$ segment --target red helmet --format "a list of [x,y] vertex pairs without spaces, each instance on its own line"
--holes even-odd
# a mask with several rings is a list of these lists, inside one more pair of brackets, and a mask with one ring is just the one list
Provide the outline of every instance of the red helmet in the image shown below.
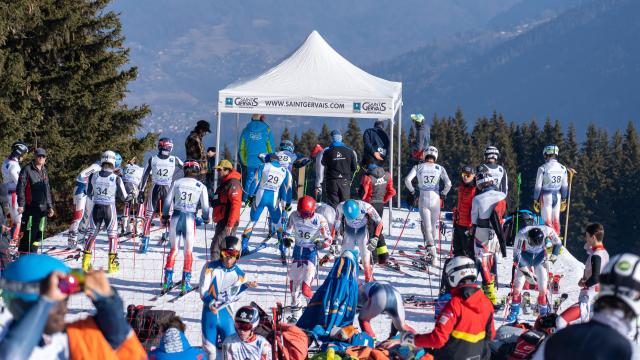
[[316,203],[315,199],[309,196],[304,196],[298,200],[297,206],[297,210],[299,214],[302,218],[307,219],[313,217],[316,207]]
[[323,151],[323,147],[319,144],[316,144],[314,148],[312,150],[310,155],[314,158],[322,151]]

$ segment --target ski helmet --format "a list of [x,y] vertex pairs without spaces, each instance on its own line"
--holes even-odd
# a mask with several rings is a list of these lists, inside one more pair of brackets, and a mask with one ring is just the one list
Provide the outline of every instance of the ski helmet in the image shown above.
[[497,161],[500,153],[496,146],[487,146],[485,149],[484,154],[485,160],[493,159]]
[[260,320],[259,311],[255,307],[251,306],[243,306],[236,312],[234,320],[236,328],[240,330],[246,331],[253,330],[258,326]]
[[411,114],[410,116],[411,120],[415,122],[416,123],[420,124],[424,122],[425,118],[424,118],[423,114],[419,113],[417,114]]
[[227,253],[229,255],[227,256],[235,257],[239,257],[240,253],[240,240],[235,236],[230,235],[225,237],[222,243],[221,250],[221,254]]
[[555,145],[546,145],[543,151],[543,155],[546,156],[558,156],[559,154],[559,147]]
[[425,151],[425,159],[427,159],[429,157],[433,157],[434,161],[436,161],[438,157],[438,150],[437,148],[433,146],[429,146]]
[[474,167],[470,165],[466,165],[462,167],[461,172],[462,173],[472,174],[472,175],[476,173],[476,171]]
[[63,273],[69,273],[70,269],[60,260],[45,254],[27,254],[22,256],[7,266],[2,275],[2,280],[3,296],[13,299],[17,298],[29,302],[38,300],[40,296],[40,281],[44,280],[54,271],[59,271]]
[[115,168],[120,168],[120,167],[122,163],[122,157],[119,152],[115,152],[115,165],[114,163]]
[[543,245],[544,243],[545,236],[543,231],[538,227],[534,227],[527,231],[528,244],[531,246],[536,247]]
[[111,151],[112,150],[108,150],[104,152],[103,153],[101,157],[101,164],[106,164],[104,163],[110,164],[115,167],[116,160],[116,156],[115,152]]
[[157,147],[159,151],[165,151],[168,153],[172,152],[173,146],[173,141],[169,138],[163,137],[165,138],[160,138],[158,142],[158,147]]
[[479,166],[476,172],[476,183],[479,189],[480,188],[484,188],[489,186],[494,185],[495,181],[494,177],[492,175],[485,166]]
[[477,272],[476,265],[474,261],[468,257],[464,256],[457,256],[450,260],[445,267],[445,273],[451,287],[457,287],[461,281],[465,279],[472,279],[474,282],[477,277]]
[[634,254],[628,253],[624,253],[615,256],[606,264],[600,276],[600,292],[597,299],[609,296],[611,296],[621,300],[629,306],[636,316],[640,316],[640,257]]
[[315,199],[309,196],[303,196],[298,200],[297,207],[297,211],[300,216],[304,219],[308,219],[314,216],[316,207],[316,203]]
[[285,151],[294,152],[294,144],[289,140],[283,140],[280,144],[280,149],[281,151]]
[[14,157],[19,157],[29,152],[27,145],[21,141],[17,141],[12,144],[11,151],[12,149],[11,155],[16,156]]
[[194,176],[200,173],[200,167],[197,161],[191,159],[186,161],[183,165],[183,171],[186,177],[187,176]]
[[360,212],[360,206],[359,204],[356,200],[350,199],[346,201],[345,201],[343,205],[343,211],[344,215],[347,220],[354,220],[359,216]]

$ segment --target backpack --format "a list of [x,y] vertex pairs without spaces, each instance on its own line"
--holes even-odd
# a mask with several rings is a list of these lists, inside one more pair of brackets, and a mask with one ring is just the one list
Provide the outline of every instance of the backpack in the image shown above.
[[148,351],[152,348],[158,346],[160,341],[160,323],[164,320],[175,315],[175,311],[169,310],[152,310],[152,306],[135,305],[131,304],[127,306],[127,320],[136,334],[144,348]]

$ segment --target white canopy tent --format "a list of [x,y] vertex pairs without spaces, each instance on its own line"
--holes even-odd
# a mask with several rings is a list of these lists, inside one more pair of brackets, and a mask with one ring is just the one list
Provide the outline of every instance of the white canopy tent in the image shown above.
[[[234,83],[219,91],[218,102],[216,148],[220,148],[222,113],[249,114],[269,114],[303,116],[344,117],[351,118],[390,119],[391,123],[389,168],[393,177],[394,126],[396,114],[400,122],[402,117],[402,84],[378,78],[364,71],[351,63],[334,50],[321,36],[317,31],[313,31],[299,48],[279,64],[255,78]],[[400,187],[400,167],[398,166],[398,187]],[[400,131],[398,131],[398,144],[400,144]],[[402,155],[398,147],[398,159]]]

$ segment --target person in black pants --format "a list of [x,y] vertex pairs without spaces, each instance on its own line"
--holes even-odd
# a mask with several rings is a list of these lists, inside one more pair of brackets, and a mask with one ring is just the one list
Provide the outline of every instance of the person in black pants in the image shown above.
[[340,203],[351,198],[350,188],[352,179],[358,168],[357,161],[357,155],[354,150],[347,146],[342,141],[342,133],[338,130],[331,131],[332,144],[324,150],[321,161],[324,168],[324,175],[326,196],[326,200],[328,204],[335,208]]
[[[21,254],[32,252],[37,252],[41,239],[45,235],[41,233],[46,223],[46,217],[52,217],[54,214],[53,205],[47,168],[45,165],[47,155],[45,149],[39,148],[35,151],[34,159],[21,170],[18,181],[16,190],[17,194],[18,212],[23,214],[21,226],[22,236],[18,249]],[[40,223],[44,224],[41,229]]]

